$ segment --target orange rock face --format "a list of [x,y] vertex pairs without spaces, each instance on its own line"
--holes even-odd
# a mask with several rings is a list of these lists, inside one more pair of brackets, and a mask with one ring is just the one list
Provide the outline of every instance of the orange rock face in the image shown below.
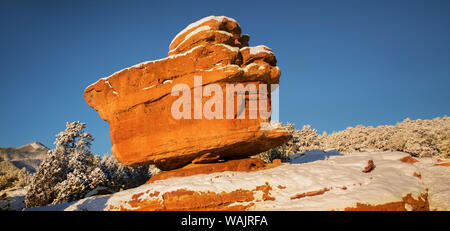
[[262,160],[257,158],[247,158],[245,159],[231,160],[219,163],[203,164],[192,164],[185,166],[182,168],[164,172],[159,173],[153,176],[152,176],[150,180],[145,183],[149,184],[158,180],[162,180],[167,179],[173,177],[178,177],[189,176],[199,174],[208,174],[217,172],[232,171],[239,171],[246,172],[259,170],[266,169],[274,167],[281,165],[281,163],[266,163]]
[[450,162],[446,162],[442,163],[438,163],[434,165],[436,166],[450,166]]
[[[115,73],[109,77],[101,79],[87,88],[84,93],[85,101],[98,112],[102,119],[109,123],[112,147],[111,151],[119,161],[127,165],[156,164],[160,169],[167,170],[176,169],[193,162],[198,163],[214,162],[220,159],[231,159],[244,158],[281,145],[290,138],[290,134],[280,128],[263,126],[271,119],[258,113],[256,118],[250,118],[250,114],[254,109],[249,106],[255,100],[267,107],[267,112],[271,110],[270,92],[273,90],[271,84],[279,84],[280,71],[276,64],[276,59],[272,51],[264,46],[248,47],[249,36],[241,35],[241,29],[238,23],[231,18],[210,16],[192,24],[178,34],[171,43],[168,58],[141,63]],[[227,95],[227,85],[240,84],[244,87],[254,84],[259,90],[256,95],[245,94],[245,107],[241,108],[236,94]],[[173,106],[186,92],[190,97],[191,107],[187,109],[190,118],[173,118]],[[221,87],[222,93],[208,95],[203,89],[214,84]],[[215,96],[222,94],[223,104],[210,105],[208,100]],[[214,118],[206,118],[202,113],[208,105],[216,113]],[[234,100],[228,107],[233,108],[232,117],[227,118],[227,106],[231,96]],[[245,118],[238,118],[238,110],[245,113]],[[196,117],[196,109],[200,104],[200,118]],[[176,86],[182,86],[189,91],[182,91]],[[194,82],[201,75],[200,85]],[[201,92],[201,96],[196,95],[196,89]],[[181,111],[185,107],[175,108]]]
[[367,173],[372,171],[375,167],[373,160],[369,160],[368,163],[368,164],[362,171],[362,172]]
[[418,162],[418,160],[410,156],[405,156],[407,157],[404,157],[400,159],[399,160],[399,161],[410,164],[414,164],[414,163]]
[[309,197],[314,196],[321,195],[330,190],[329,188],[322,188],[324,189],[308,192],[300,193],[295,195],[290,198],[291,200],[298,199],[305,197]]

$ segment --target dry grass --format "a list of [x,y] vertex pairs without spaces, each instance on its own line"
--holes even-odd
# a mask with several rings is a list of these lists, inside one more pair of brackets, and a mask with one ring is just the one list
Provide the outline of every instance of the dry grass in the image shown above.
[[20,169],[15,166],[9,161],[8,161],[2,160],[4,161],[0,161],[0,191],[14,186],[19,179],[19,175]]

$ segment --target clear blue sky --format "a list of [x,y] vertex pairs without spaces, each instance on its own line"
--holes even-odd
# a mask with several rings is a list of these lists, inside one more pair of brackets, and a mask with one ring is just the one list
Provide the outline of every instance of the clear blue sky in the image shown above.
[[224,15],[237,19],[245,33],[251,35],[250,45],[264,44],[273,49],[282,72],[280,94],[281,101],[280,114],[281,121],[295,122],[297,129],[306,123],[322,132],[338,131],[357,124],[370,125],[393,124],[407,117],[427,119],[450,114],[450,1],[394,1],[272,1],[206,1],[202,2],[184,1],[7,1],[1,0],[0,5],[0,106],[0,147],[12,147],[38,140],[52,149],[55,135],[65,128],[65,122],[79,120],[87,123],[87,128],[95,137],[93,151],[99,154],[110,153],[109,127],[83,99],[83,91],[90,84],[121,69],[145,61],[167,57],[169,43],[176,34],[190,23],[209,15]]

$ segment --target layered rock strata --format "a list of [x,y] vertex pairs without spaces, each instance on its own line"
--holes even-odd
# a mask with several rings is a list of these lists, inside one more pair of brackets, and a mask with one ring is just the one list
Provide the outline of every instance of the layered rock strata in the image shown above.
[[[274,85],[279,83],[280,71],[276,65],[277,61],[272,50],[265,46],[248,47],[249,36],[241,34],[241,28],[235,20],[224,16],[210,16],[191,24],[175,36],[170,45],[168,57],[152,61],[144,62],[117,72],[108,77],[103,78],[86,88],[84,95],[86,102],[98,112],[101,118],[109,123],[112,147],[111,151],[120,162],[129,165],[154,164],[159,168],[165,170],[176,169],[191,163],[200,163],[243,158],[277,147],[287,141],[292,136],[277,125],[270,122],[270,118],[257,113],[256,118],[250,118],[252,101],[258,101],[258,108],[267,107],[266,111],[270,112],[271,108],[270,94]],[[245,95],[245,109],[235,93],[227,95],[227,84],[247,86],[254,85],[258,90],[257,94],[249,93]],[[189,94],[191,106],[188,110],[188,117],[174,118],[173,105],[179,101],[183,94]],[[210,109],[218,113],[212,118],[206,118],[203,113],[211,97],[223,97],[223,105],[216,104]],[[214,83],[223,91],[209,97],[204,89]],[[200,85],[194,81],[201,75]],[[196,110],[200,104],[200,119]],[[185,112],[183,106],[175,110]],[[229,105],[225,105],[230,102],[230,96],[235,100]],[[202,95],[194,94],[200,88]],[[227,113],[227,107],[236,109]],[[245,118],[238,118],[242,113],[246,114]]]

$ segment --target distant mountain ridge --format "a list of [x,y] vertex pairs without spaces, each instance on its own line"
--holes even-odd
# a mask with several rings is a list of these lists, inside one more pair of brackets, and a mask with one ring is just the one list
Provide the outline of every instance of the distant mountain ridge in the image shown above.
[[47,154],[48,148],[42,144],[38,142],[33,142],[28,144],[13,148],[0,148],[0,159],[5,161],[9,161],[15,165],[16,167],[21,168],[25,167],[29,171],[34,173],[40,164]]

